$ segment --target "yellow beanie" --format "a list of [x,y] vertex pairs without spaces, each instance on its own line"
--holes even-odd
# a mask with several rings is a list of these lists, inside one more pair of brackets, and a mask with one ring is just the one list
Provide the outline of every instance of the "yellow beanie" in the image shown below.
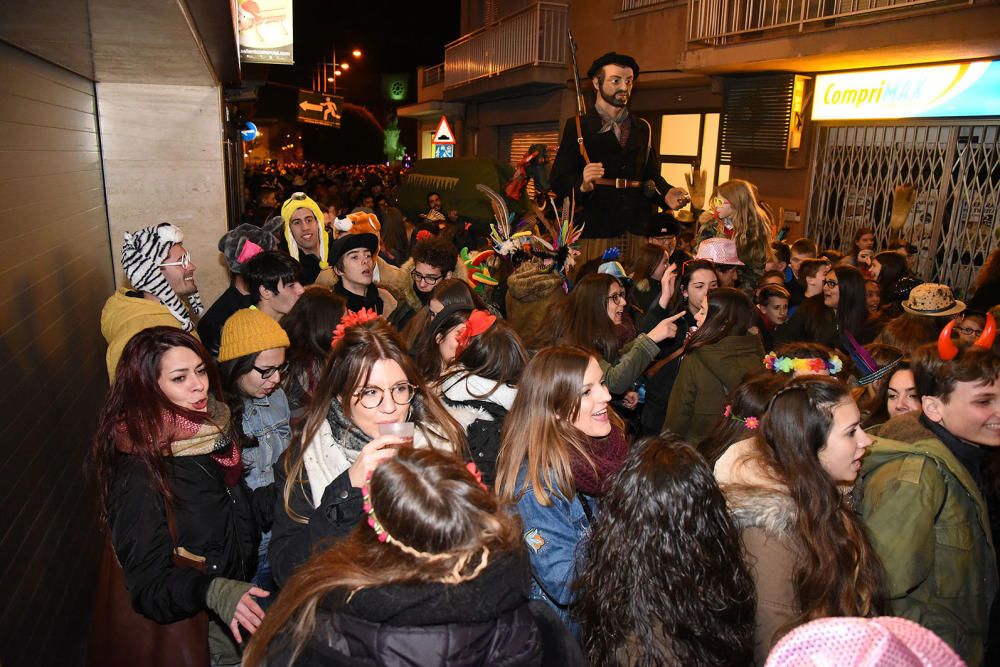
[[288,336],[277,321],[256,308],[240,309],[227,320],[222,330],[218,361],[223,362],[274,348],[287,348],[291,344]]

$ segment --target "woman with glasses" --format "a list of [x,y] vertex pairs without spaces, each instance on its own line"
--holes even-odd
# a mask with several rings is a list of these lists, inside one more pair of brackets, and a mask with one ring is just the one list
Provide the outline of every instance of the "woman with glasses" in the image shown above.
[[857,343],[864,344],[872,342],[879,332],[879,323],[869,318],[864,278],[860,270],[852,266],[839,265],[829,271],[823,285],[823,304],[832,311],[840,338],[831,345],[850,352]]
[[599,357],[607,388],[614,395],[624,395],[658,355],[660,342],[677,335],[677,321],[682,313],[662,319],[646,333],[639,334],[632,342],[621,347],[615,327],[620,325],[627,305],[626,289],[618,279],[608,274],[598,273],[588,276],[579,282],[568,296],[555,320],[555,343],[562,345],[574,345],[595,351]]
[[346,314],[334,333],[332,352],[324,366],[312,398],[300,421],[294,425],[291,444],[275,466],[275,482],[278,496],[269,555],[275,580],[281,585],[310,556],[317,545],[329,543],[350,531],[364,515],[361,488],[367,476],[383,461],[394,456],[399,446],[410,446],[410,442],[395,435],[381,435],[388,424],[413,423],[412,447],[430,447],[464,456],[467,449],[462,427],[451,417],[433,392],[429,392],[393,328],[369,311]]
[[[251,490],[266,487],[274,483],[274,467],[280,455],[287,449],[291,436],[289,401],[280,385],[289,366],[285,356],[290,340],[276,320],[256,309],[242,309],[228,319],[222,329],[219,356],[219,369],[223,394],[230,409],[233,431],[240,440],[246,481]],[[251,583],[265,590],[276,591],[267,554],[270,532],[263,535],[258,551],[258,564]]]

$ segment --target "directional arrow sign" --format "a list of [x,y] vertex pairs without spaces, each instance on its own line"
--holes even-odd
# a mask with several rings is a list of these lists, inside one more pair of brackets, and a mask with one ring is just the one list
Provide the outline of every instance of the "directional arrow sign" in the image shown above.
[[306,90],[299,90],[297,113],[298,122],[316,124],[339,129],[344,101],[343,97],[324,94],[316,91]]

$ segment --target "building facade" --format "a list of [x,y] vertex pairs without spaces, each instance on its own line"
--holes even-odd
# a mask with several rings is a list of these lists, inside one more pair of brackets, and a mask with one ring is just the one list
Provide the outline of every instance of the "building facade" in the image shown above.
[[[418,78],[422,104],[400,110],[404,116],[422,106],[421,128],[428,139],[419,157],[431,156],[429,139],[442,113],[458,128],[456,154],[515,162],[531,143],[547,143],[552,157],[563,121],[575,113],[566,29],[573,30],[580,71],[606,50],[630,53],[642,67],[630,108],[652,124],[666,180],[681,187],[695,171],[704,171],[707,194],[730,177],[753,181],[791,239],[809,233],[827,247],[844,250],[856,228],[874,227],[880,247],[902,238],[920,247],[919,271],[924,278],[945,280],[964,293],[987,255],[1000,245],[995,214],[1000,194],[1000,175],[997,171],[1000,90],[989,62],[1000,57],[1000,6],[996,2],[940,0],[575,0],[560,3],[505,0],[466,0],[462,7],[463,36],[447,46],[443,65],[423,70]],[[818,75],[894,71],[889,85],[919,87],[926,71],[912,68],[956,64],[942,74],[965,86],[970,62],[985,72],[976,85],[991,102],[977,109],[900,107],[889,111],[831,114],[813,120]],[[914,187],[915,201],[902,227],[890,225],[894,193],[903,184]]]

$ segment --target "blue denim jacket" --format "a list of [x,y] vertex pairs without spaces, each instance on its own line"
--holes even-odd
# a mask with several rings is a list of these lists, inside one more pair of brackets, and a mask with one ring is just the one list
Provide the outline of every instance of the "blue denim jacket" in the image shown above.
[[[551,506],[544,506],[538,503],[529,485],[515,506],[523,522],[523,536],[528,549],[532,570],[531,598],[545,601],[552,606],[573,633],[578,634],[578,627],[569,616],[568,607],[573,600],[572,584],[576,576],[577,564],[582,554],[582,545],[589,530],[589,521],[578,495],[568,501],[557,493],[550,494]],[[517,481],[520,490],[525,472],[523,468]],[[588,499],[595,514],[598,508],[594,499]]]
[[[248,447],[242,453],[243,464],[247,467],[246,482],[252,490],[274,482],[274,466],[289,444],[291,435],[289,404],[283,391],[279,387],[269,396],[262,398],[245,398],[242,425],[245,434],[257,438],[258,443],[257,447]],[[266,554],[270,536],[269,532],[262,537],[260,554]]]

